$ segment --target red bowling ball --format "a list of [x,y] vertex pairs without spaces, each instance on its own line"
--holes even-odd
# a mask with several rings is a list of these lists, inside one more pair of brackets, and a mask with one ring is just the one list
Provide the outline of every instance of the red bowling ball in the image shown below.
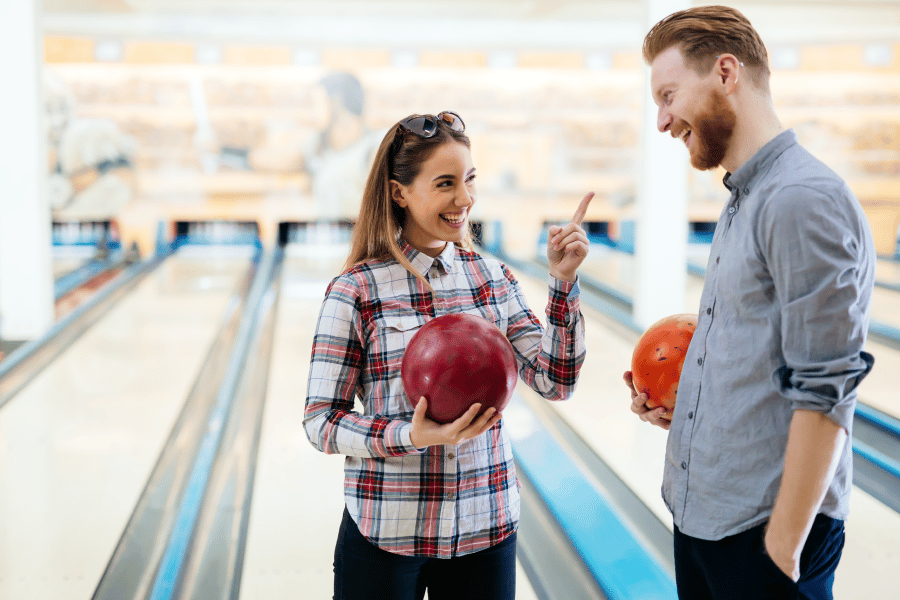
[[483,411],[494,406],[499,412],[508,404],[517,381],[517,364],[512,346],[503,333],[491,321],[469,314],[457,313],[437,317],[422,327],[407,345],[402,361],[401,374],[404,389],[414,406],[423,395],[428,400],[427,417],[442,424],[457,420],[473,403],[481,403]]

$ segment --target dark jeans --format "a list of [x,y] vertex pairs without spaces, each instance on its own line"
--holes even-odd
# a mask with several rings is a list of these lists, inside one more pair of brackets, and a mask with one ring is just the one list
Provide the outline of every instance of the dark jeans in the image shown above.
[[422,600],[427,588],[430,600],[512,600],[515,596],[515,574],[516,534],[514,533],[499,544],[472,554],[446,559],[398,555],[377,548],[363,536],[345,508],[335,550],[334,565],[334,600]]
[[820,514],[815,519],[801,555],[799,581],[795,583],[790,577],[781,571],[764,551],[763,542],[764,524],[738,534],[715,541],[702,540],[685,535],[675,528],[674,550],[678,595],[681,600],[796,599],[832,600],[834,573],[840,559],[844,543],[843,521],[830,518]]

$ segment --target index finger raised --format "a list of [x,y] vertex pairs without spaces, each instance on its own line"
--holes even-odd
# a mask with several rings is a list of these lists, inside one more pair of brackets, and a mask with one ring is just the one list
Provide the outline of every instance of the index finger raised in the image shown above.
[[594,192],[588,192],[582,200],[577,209],[572,219],[572,222],[579,225],[581,224],[586,214],[587,209],[591,201],[595,194]]

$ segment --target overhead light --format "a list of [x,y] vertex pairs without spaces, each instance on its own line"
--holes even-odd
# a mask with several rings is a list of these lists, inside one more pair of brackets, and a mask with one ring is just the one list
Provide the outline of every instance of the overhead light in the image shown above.
[[864,53],[864,61],[867,66],[878,67],[887,66],[893,63],[893,47],[887,44],[870,44],[865,46]]
[[201,44],[196,47],[195,52],[195,59],[197,63],[204,64],[217,64],[221,63],[222,57],[222,52],[219,46],[211,44]]
[[101,62],[113,62],[121,60],[123,55],[123,51],[122,44],[116,40],[100,40],[95,43],[94,50],[94,59]]
[[782,69],[786,70],[798,68],[800,62],[798,49],[794,47],[779,47],[774,50],[772,54],[772,67],[775,69]]
[[412,50],[397,50],[392,53],[391,62],[392,66],[396,68],[413,68],[419,66],[419,57],[417,52]]
[[594,71],[602,71],[611,69],[612,65],[612,60],[610,54],[605,52],[589,52],[585,57],[585,68]]
[[490,53],[488,59],[488,67],[495,69],[509,69],[517,67],[518,63],[518,60],[515,52],[507,50],[499,50]]
[[302,48],[293,50],[292,59],[293,64],[297,66],[318,66],[321,62],[321,55],[318,50]]

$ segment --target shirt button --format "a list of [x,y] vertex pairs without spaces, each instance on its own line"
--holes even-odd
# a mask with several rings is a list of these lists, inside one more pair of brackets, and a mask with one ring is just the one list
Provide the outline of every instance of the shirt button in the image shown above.
[[720,260],[720,257],[717,257],[716,259],[716,263],[718,264]]
[[688,418],[691,419],[692,419],[694,414],[692,411],[688,413]]
[[688,468],[687,467],[686,461],[681,463],[681,468],[684,469]]
[[447,454],[448,459],[453,459],[455,458],[455,454],[451,452]]
[[733,214],[736,212],[736,208],[734,206],[730,206],[728,210],[729,214]]
[[454,499],[454,495],[450,493],[449,493],[445,495],[446,499],[446,500],[451,501]]
[[706,312],[708,315],[711,314],[711,308],[707,308]]
[[744,195],[750,194],[749,193],[749,188],[744,188],[743,191]]
[[697,363],[698,361],[698,365],[702,365],[703,360],[702,358],[698,358]]

